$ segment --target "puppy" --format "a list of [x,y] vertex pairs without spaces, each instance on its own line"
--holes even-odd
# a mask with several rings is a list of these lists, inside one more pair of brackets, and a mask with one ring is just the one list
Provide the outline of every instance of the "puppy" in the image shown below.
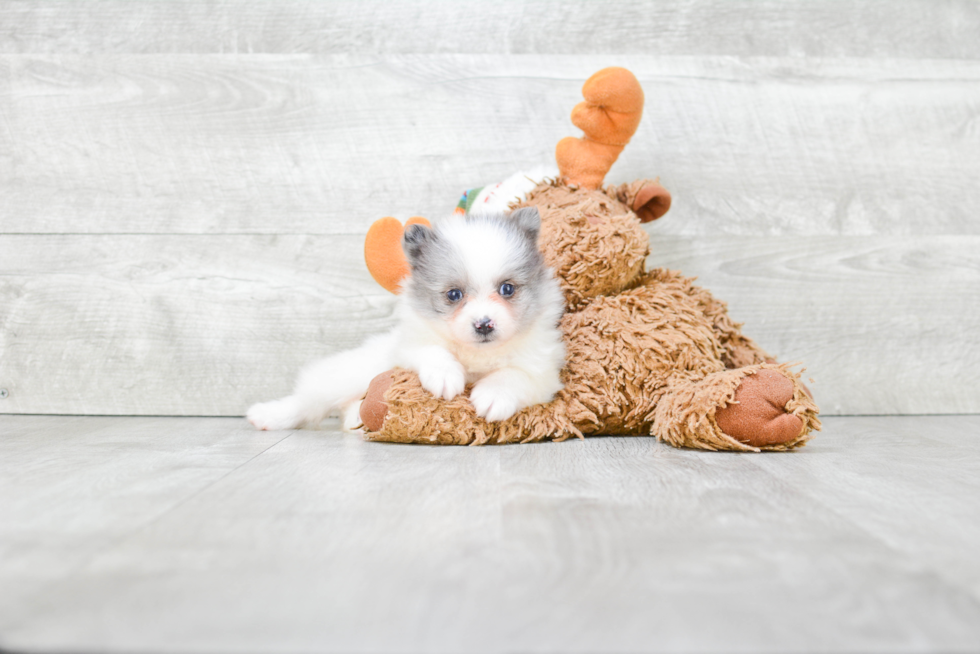
[[431,227],[412,225],[403,236],[403,248],[411,269],[397,306],[398,324],[391,332],[370,338],[362,347],[337,354],[313,364],[300,375],[293,396],[252,406],[247,413],[248,420],[259,429],[290,429],[306,425],[314,426],[329,414],[342,410],[346,429],[359,427],[359,403],[373,377],[396,366],[416,371],[425,390],[448,400],[462,394],[467,384],[474,384],[469,397],[478,415],[490,421],[504,420],[526,406],[548,402],[561,387],[560,372],[564,364],[564,346],[558,324],[564,308],[564,297],[550,268],[546,266],[537,245],[540,222],[537,208],[524,208],[511,213],[452,216]]

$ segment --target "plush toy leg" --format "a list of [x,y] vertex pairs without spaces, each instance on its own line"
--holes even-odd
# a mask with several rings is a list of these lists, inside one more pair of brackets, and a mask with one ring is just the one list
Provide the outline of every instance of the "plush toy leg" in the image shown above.
[[820,428],[817,407],[799,382],[799,374],[793,372],[785,365],[764,364],[713,373],[698,381],[678,377],[670,385],[670,390],[659,402],[655,410],[652,434],[675,446],[714,450],[754,451],[765,450],[787,450],[802,446],[810,437],[810,431]]
[[466,394],[448,401],[434,397],[421,387],[415,372],[396,369],[379,375],[372,381],[361,407],[361,418],[367,440],[408,443],[472,445],[560,440],[583,435],[577,425],[588,425],[597,423],[597,417],[563,390],[552,402],[525,408],[506,421],[488,422],[478,417]]
[[[783,365],[764,364],[713,373],[698,381],[677,378],[657,404],[651,434],[675,446],[715,450],[751,451],[792,449],[804,445],[812,430],[820,428],[817,408],[799,382],[798,376]],[[551,403],[527,408],[506,421],[489,423],[478,417],[465,395],[447,401],[435,398],[422,388],[415,373],[394,369],[375,378],[361,406],[361,416],[368,440],[409,443],[471,445],[556,440],[602,432],[601,422],[594,412],[576,400],[573,393],[562,390]]]
[[640,281],[638,287],[649,287],[653,289],[673,289],[689,297],[696,302],[700,310],[711,324],[711,328],[721,347],[721,358],[726,369],[734,369],[752,365],[773,362],[773,358],[751,339],[741,333],[742,324],[734,321],[730,318],[726,302],[716,299],[708,290],[694,284],[695,278],[684,277],[678,272],[665,269],[652,269]]
[[394,381],[393,371],[389,370],[374,377],[370,383],[365,397],[362,401],[359,410],[362,426],[369,431],[379,431],[387,414],[388,406],[384,399],[385,394]]

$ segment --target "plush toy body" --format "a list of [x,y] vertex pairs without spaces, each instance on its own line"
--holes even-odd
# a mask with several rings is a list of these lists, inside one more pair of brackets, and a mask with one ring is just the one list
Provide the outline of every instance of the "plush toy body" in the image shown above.
[[[642,180],[621,186],[601,188],[602,179],[638,125],[643,103],[642,91],[632,74],[622,69],[604,69],[588,80],[583,90],[586,100],[573,111],[573,122],[585,131],[584,139],[563,139],[557,150],[560,178],[544,181],[511,206],[537,206],[541,216],[540,248],[562,284],[568,310],[560,323],[567,346],[567,364],[562,376],[565,386],[550,403],[530,407],[499,423],[479,419],[465,394],[446,402],[426,392],[414,373],[396,369],[375,379],[361,407],[362,420],[370,440],[419,443],[476,444],[557,440],[596,434],[654,435],[672,445],[717,450],[784,450],[801,446],[819,426],[816,406],[795,372],[771,359],[728,317],[726,305],[678,273],[662,269],[644,271],[650,241],[639,223],[661,217],[670,207],[670,196],[656,181]],[[371,271],[381,266],[377,244],[370,240],[365,249]],[[387,259],[397,259],[397,251],[387,248]]]

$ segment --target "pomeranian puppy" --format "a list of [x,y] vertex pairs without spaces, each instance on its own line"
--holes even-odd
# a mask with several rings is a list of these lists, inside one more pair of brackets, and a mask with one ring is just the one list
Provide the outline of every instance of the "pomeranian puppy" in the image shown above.
[[448,400],[464,392],[466,384],[474,384],[469,398],[478,415],[490,421],[505,420],[524,407],[550,401],[562,385],[559,374],[564,365],[564,346],[558,324],[565,307],[559,284],[537,248],[540,218],[537,208],[522,208],[510,214],[457,215],[437,223],[433,228],[414,224],[405,231],[402,244],[412,273],[404,283],[397,310],[398,324],[391,332],[370,338],[359,348],[334,355],[309,366],[299,377],[293,396],[251,406],[246,418],[259,429],[276,430],[318,425],[328,414],[344,412],[344,427],[351,430],[360,426],[359,405],[373,377],[396,366],[414,370],[425,390]]

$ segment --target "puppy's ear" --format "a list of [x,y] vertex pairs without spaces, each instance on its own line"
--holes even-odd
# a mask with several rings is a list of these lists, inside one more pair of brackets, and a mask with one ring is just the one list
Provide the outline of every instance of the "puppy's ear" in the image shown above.
[[426,225],[420,224],[412,224],[405,230],[402,241],[403,249],[410,265],[414,266],[421,256],[436,238],[434,231]]
[[528,234],[529,238],[533,241],[537,240],[540,229],[541,220],[539,212],[536,207],[526,207],[515,210],[510,217],[519,228]]

